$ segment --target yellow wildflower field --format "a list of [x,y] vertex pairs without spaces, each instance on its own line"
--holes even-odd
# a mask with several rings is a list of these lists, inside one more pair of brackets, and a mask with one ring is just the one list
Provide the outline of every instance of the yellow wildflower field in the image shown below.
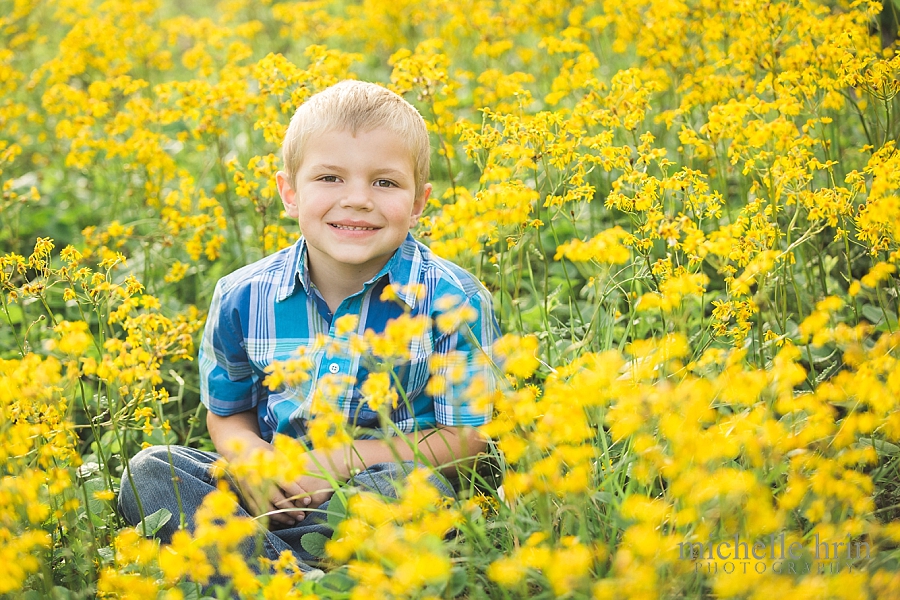
[[[0,0],[0,597],[19,598],[558,598],[900,598],[900,155],[900,59],[896,0],[531,0],[255,0]],[[508,385],[493,395],[472,385],[473,400],[493,404],[494,418],[481,432],[492,440],[455,503],[442,499],[420,471],[411,474],[397,501],[349,492],[329,519],[336,535],[317,544],[324,572],[304,577],[287,558],[263,569],[245,563],[236,549],[257,524],[233,517],[233,494],[225,487],[208,497],[193,532],[181,531],[167,547],[148,537],[163,515],[129,528],[114,509],[128,459],[146,445],[179,444],[209,449],[194,358],[214,284],[221,276],[295,242],[300,233],[283,214],[274,180],[289,116],[312,94],[348,77],[376,82],[404,96],[422,112],[431,134],[433,193],[415,236],[438,254],[472,271],[492,293],[502,333],[493,350]],[[400,365],[423,324],[408,317],[379,335],[323,340]],[[345,446],[352,438],[323,384],[309,436],[316,446]],[[386,370],[362,384],[371,408],[383,413],[399,401]],[[301,380],[308,365],[302,354],[269,373],[272,387]],[[260,462],[240,467],[263,483],[281,470],[301,473],[304,465]],[[460,309],[436,327],[452,329],[472,317]],[[428,384],[437,390],[455,376],[450,364]],[[286,455],[303,455],[299,442],[281,439]],[[207,586],[216,570],[230,577],[230,584]]]

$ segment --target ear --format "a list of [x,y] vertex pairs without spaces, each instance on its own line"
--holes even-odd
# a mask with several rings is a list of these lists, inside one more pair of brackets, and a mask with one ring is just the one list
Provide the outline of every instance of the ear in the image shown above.
[[276,185],[286,213],[288,217],[295,219],[299,217],[299,210],[297,202],[297,195],[286,173],[282,171],[276,172]]
[[409,227],[412,228],[416,225],[423,211],[428,198],[429,198],[432,190],[432,185],[427,182],[424,186],[422,195],[415,200],[410,218]]

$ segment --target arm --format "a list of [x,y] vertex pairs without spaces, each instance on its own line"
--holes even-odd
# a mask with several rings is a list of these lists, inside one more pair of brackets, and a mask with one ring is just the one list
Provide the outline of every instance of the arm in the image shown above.
[[[327,451],[314,450],[310,453],[313,463],[339,481],[345,481],[358,471],[382,462],[415,461],[437,468],[445,475],[454,475],[458,468],[473,464],[472,458],[487,448],[487,442],[475,428],[491,419],[491,392],[496,387],[490,350],[498,331],[488,292],[479,285],[475,293],[462,304],[475,314],[465,319],[468,323],[455,325],[448,330],[441,330],[434,346],[434,357],[446,356],[449,360],[440,360],[430,369],[433,375],[441,377],[446,383],[442,391],[434,394],[432,398],[437,425],[432,429],[419,430],[400,436],[374,440],[356,440],[348,447]],[[463,375],[455,374],[461,362]],[[474,382],[482,382],[481,386],[473,386]]]
[[[233,289],[224,278],[216,285],[201,343],[199,357],[201,392],[201,400],[208,409],[207,424],[210,437],[215,447],[227,462],[234,462],[254,451],[275,452],[274,447],[262,438],[257,418],[258,405],[266,400],[268,391],[253,371],[250,360],[245,351],[240,321],[244,304],[231,293]],[[232,474],[249,512],[255,516],[269,514],[271,525],[292,525],[303,518],[303,511],[273,512],[306,507],[314,499],[294,481],[278,481],[263,491]],[[320,486],[308,488],[314,492]]]
[[268,450],[273,447],[262,439],[260,432],[255,409],[228,416],[220,416],[211,412],[207,412],[207,426],[210,437],[217,450],[226,460],[230,462],[238,458],[238,454],[234,451],[233,446],[237,443],[243,445],[247,452],[257,448]]
[[[453,474],[459,466],[469,463],[472,457],[484,450],[486,443],[475,429],[466,427],[441,427],[382,440],[357,440],[349,447],[326,452],[315,450],[310,452],[310,474],[295,481],[280,481],[265,495],[236,478],[245,500],[255,515],[270,513],[270,520],[277,525],[290,526],[304,519],[304,508],[317,507],[331,496],[332,492],[322,478],[326,474],[340,482],[348,480],[354,472],[382,462],[422,460],[439,468],[445,475]],[[225,417],[207,413],[207,424],[210,436],[218,452],[229,462],[239,460],[245,454],[258,449],[275,454],[275,448],[261,438],[255,411],[252,410]],[[234,449],[237,444],[241,447],[239,452]]]
[[471,459],[486,448],[486,442],[474,428],[462,427],[439,426],[434,429],[424,430],[382,440],[357,440],[349,447],[326,452],[314,451],[310,453],[314,463],[326,470],[339,481],[345,481],[351,477],[354,472],[382,462],[413,461],[421,461],[437,468],[445,475],[454,475],[459,467],[471,464]]
[[[311,503],[317,506],[330,497],[330,491],[320,490],[323,486],[321,479],[304,477],[299,481],[278,481],[267,490],[261,490],[249,485],[238,477],[233,476],[251,513],[255,516],[268,514],[271,523],[282,526],[290,526],[304,519],[304,511],[295,509],[307,508]],[[255,409],[224,417],[207,412],[207,425],[210,436],[218,452],[229,462],[239,461],[241,457],[258,450],[274,454],[272,459],[278,461],[275,448],[261,437]]]

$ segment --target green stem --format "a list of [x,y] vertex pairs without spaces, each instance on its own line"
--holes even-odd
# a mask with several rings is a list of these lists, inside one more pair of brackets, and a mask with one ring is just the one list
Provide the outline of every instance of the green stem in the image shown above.
[[[652,266],[650,262],[650,254],[648,251],[644,256],[646,265],[648,269],[648,273],[653,280],[656,287],[657,293],[661,293],[660,290],[660,283],[658,279],[652,269]],[[668,332],[668,327],[664,312],[660,308],[660,317],[662,322],[663,328],[663,336]]]
[[92,437],[95,441],[97,446],[97,458],[105,477],[107,487],[110,491],[114,488],[111,474],[109,473],[108,460],[103,454],[103,449],[100,441],[102,436],[95,419],[92,416],[87,400],[87,395],[83,380],[79,379],[79,385],[82,409],[89,421],[88,425],[91,431]]
[[0,303],[2,303],[3,309],[6,316],[21,356],[24,357],[26,353],[24,345],[20,339],[12,320],[9,310],[6,295],[0,291]]
[[873,139],[868,127],[865,117],[855,98],[848,92],[844,92],[843,94],[845,98],[847,98],[855,110],[859,117],[867,140],[869,144],[874,147],[875,145],[875,140]]
[[222,196],[228,216],[228,223],[234,235],[241,263],[245,264],[247,263],[245,247],[240,227],[241,221],[238,214],[237,209],[231,196],[231,188],[228,183],[229,179],[226,167],[224,161],[224,151],[221,138],[217,136],[215,142],[217,153],[217,164],[222,180],[225,185],[225,191]]
[[[849,235],[845,233],[843,237],[844,245],[844,249],[847,271],[847,279],[848,285],[853,282],[851,258],[850,254]],[[854,325],[858,325],[860,320],[858,304],[856,297],[852,297],[852,304],[855,320]]]
[[[567,288],[570,292],[574,290],[574,287],[568,273],[568,268],[564,259],[561,262],[565,279],[567,284]],[[550,228],[557,248],[560,244],[559,237],[554,224],[554,221],[551,217],[550,222]],[[580,325],[584,325],[585,320],[577,300],[574,302],[575,310],[579,318]],[[545,267],[549,269],[549,267],[545,265]]]
[[91,557],[91,560],[86,561],[89,566],[88,581],[95,581],[94,566],[95,562],[94,557],[96,553],[95,548],[95,544],[98,537],[93,521],[88,494],[87,488],[84,481],[81,481],[79,485],[83,496],[85,513],[87,523],[90,534],[89,540],[87,542],[86,554]]
[[53,327],[55,327],[59,324],[56,320],[55,314],[47,302],[45,297],[43,293],[39,293],[38,297],[48,316]]
[[885,305],[885,301],[881,286],[876,287],[876,297],[880,308],[884,317],[887,328],[889,333],[893,334],[893,331],[887,309]]
[[[551,329],[549,319],[549,299],[546,290],[546,274],[545,272],[544,287],[545,291],[542,295],[538,290],[535,281],[530,255],[526,252],[524,255],[526,266],[526,272],[530,281],[532,290],[534,297],[542,297],[543,309],[541,312],[541,318],[544,324],[545,330],[549,335]],[[554,346],[549,339],[547,346],[547,350],[548,364],[554,364]],[[539,233],[537,235],[539,239]]]

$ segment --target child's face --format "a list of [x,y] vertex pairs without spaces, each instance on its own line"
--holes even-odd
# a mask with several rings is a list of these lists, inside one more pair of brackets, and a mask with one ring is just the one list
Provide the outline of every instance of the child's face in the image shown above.
[[295,182],[289,182],[283,171],[277,174],[277,183],[287,214],[297,219],[308,246],[309,259],[316,272],[340,274],[348,272],[350,266],[354,274],[372,277],[381,269],[404,240],[410,228],[416,224],[431,190],[428,184],[420,197],[416,197],[413,160],[409,149],[400,136],[384,128],[353,134],[345,130],[326,131],[307,140],[303,158]]

